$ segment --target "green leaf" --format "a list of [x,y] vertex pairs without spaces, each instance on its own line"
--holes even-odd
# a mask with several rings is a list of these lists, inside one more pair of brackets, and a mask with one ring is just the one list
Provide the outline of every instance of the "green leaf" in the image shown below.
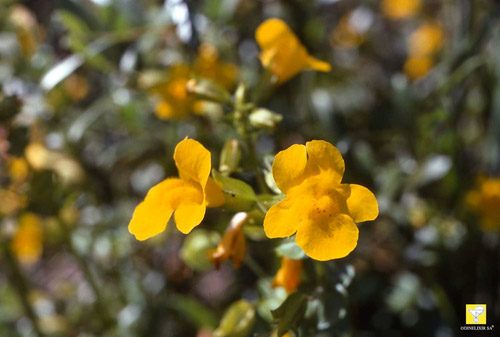
[[63,24],[69,31],[70,35],[77,36],[80,38],[85,38],[83,37],[88,36],[91,31],[87,23],[77,16],[68,11],[62,10],[58,13]]
[[214,337],[247,337],[255,321],[255,310],[252,304],[244,300],[239,300],[231,305],[224,314],[223,318],[222,318],[218,328],[214,332]]
[[306,296],[298,292],[293,292],[295,293],[290,294],[280,307],[272,311],[272,314],[275,319],[278,320],[278,336],[280,337],[284,335],[287,331],[292,330],[298,336],[298,327],[303,319],[305,315],[307,307],[307,300]]
[[307,257],[305,253],[302,248],[297,245],[294,239],[290,240],[287,240],[275,248],[276,253],[280,256],[286,257],[292,259],[303,259]]
[[215,181],[221,186],[225,199],[225,203],[222,207],[232,211],[248,211],[254,206],[257,199],[254,191],[249,185],[242,181],[232,178],[226,177],[221,174],[217,170],[213,169],[212,171],[212,175]]

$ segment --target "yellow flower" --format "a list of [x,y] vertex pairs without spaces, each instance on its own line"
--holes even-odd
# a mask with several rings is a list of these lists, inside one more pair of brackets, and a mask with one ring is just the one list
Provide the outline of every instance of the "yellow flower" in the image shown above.
[[423,24],[412,33],[409,38],[408,45],[409,54],[413,56],[424,56],[431,55],[438,51],[442,47],[444,39],[444,33],[443,29],[438,23],[428,22]]
[[36,262],[40,257],[42,253],[42,246],[43,234],[41,221],[35,214],[28,213],[20,217],[18,229],[11,243],[11,248],[18,259],[22,264],[30,265]]
[[276,155],[272,168],[274,178],[278,187],[287,197],[275,205],[267,213],[264,220],[264,228],[266,235],[270,238],[281,238],[288,237],[296,233],[296,242],[305,252],[311,258],[322,261],[345,257],[356,247],[358,238],[358,229],[355,222],[374,220],[378,215],[378,205],[375,197],[369,190],[362,186],[354,184],[341,184],[342,177],[344,172],[344,161],[339,151],[331,144],[325,141],[314,140],[302,145],[294,145]]
[[500,230],[500,178],[493,179],[491,178],[480,182],[478,188],[468,193],[467,198],[467,202],[472,209],[481,216],[481,227],[487,231],[496,231]]
[[183,64],[179,64],[172,67],[169,72],[169,78],[167,82],[154,89],[152,93],[160,95],[161,99],[157,104],[155,108],[155,112],[158,118],[166,120],[169,119],[181,119],[186,117],[191,112],[191,108],[195,98],[187,94],[186,85],[191,77],[191,70],[188,65]]
[[224,197],[220,188],[209,176],[211,168],[211,161],[210,152],[197,141],[190,139],[185,139],[177,145],[173,156],[178,170],[180,178],[168,178],[151,188],[148,192],[143,202],[136,207],[128,228],[130,232],[139,240],[145,240],[162,232],[166,227],[169,220],[175,211],[174,217],[177,227],[182,233],[187,234],[203,220],[207,206],[214,207],[221,205],[224,201]]
[[274,276],[272,287],[276,287],[280,286],[285,288],[288,294],[296,290],[300,282],[300,276],[302,269],[302,260],[288,259],[290,258],[282,257],[282,264],[275,277]]
[[14,157],[9,163],[9,175],[12,180],[13,184],[19,184],[23,182],[27,179],[29,172],[29,168],[27,163],[25,159],[21,157],[17,158]]
[[243,224],[248,218],[248,214],[244,212],[240,212],[234,215],[221,240],[219,244],[215,250],[209,252],[209,259],[216,267],[218,269],[222,263],[228,259],[231,259],[235,268],[239,268],[244,259],[246,252],[246,240],[241,228]]
[[410,56],[406,61],[404,67],[404,71],[407,76],[411,79],[416,79],[420,78],[424,76],[429,72],[433,65],[433,61],[432,57],[428,56],[414,56],[416,57]]
[[421,5],[421,0],[383,0],[381,4],[383,14],[387,17],[393,19],[401,19],[410,17],[416,14],[419,9],[420,9]]
[[260,59],[264,67],[269,69],[273,75],[277,76],[277,84],[282,83],[288,80],[303,70],[312,69],[325,72],[330,72],[331,66],[327,63],[317,59],[309,55],[306,49],[286,24],[286,23],[279,19],[274,18],[267,20],[260,24],[255,33],[256,39],[261,49]]
[[235,83],[237,71],[237,68],[234,64],[222,62],[220,59],[216,48],[208,44],[203,43],[199,48],[198,56],[194,64],[194,72],[196,75],[213,81],[225,88],[230,89]]
[[0,200],[2,201],[0,204],[0,214],[5,215],[10,215],[18,211],[26,206],[28,200],[24,194],[16,190],[0,189]]

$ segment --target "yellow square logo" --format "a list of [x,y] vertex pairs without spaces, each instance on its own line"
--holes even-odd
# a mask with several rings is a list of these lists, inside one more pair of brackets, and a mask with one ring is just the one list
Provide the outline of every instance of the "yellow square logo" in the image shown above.
[[486,304],[466,304],[466,324],[486,324]]

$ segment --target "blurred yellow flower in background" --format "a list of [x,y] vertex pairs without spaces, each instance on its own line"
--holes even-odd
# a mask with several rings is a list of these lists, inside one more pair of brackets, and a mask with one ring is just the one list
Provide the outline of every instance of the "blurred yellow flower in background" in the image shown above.
[[75,183],[79,182],[83,179],[84,175],[83,169],[77,161],[62,153],[46,148],[42,143],[36,142],[31,142],[25,149],[25,155],[28,162],[34,170],[40,170],[47,169],[55,172],[64,183]]
[[216,267],[218,269],[222,263],[228,259],[231,260],[235,268],[240,267],[244,259],[246,252],[246,239],[241,228],[244,223],[248,218],[248,214],[244,212],[239,212],[234,215],[221,240],[219,244],[215,250],[209,251],[209,259]]
[[197,76],[211,80],[223,87],[229,89],[234,86],[237,75],[237,68],[234,64],[221,61],[217,49],[213,46],[205,43],[200,45],[197,58],[195,61],[193,66],[194,72]]
[[187,234],[203,220],[207,206],[212,207],[220,206],[225,201],[220,187],[209,177],[211,169],[211,161],[210,152],[198,142],[192,139],[185,139],[176,146],[173,157],[179,173],[179,178],[168,178],[151,188],[148,192],[143,202],[136,207],[128,227],[129,231],[139,240],[145,240],[162,232],[166,227],[169,220],[175,211],[174,217],[177,227],[182,233]]
[[426,22],[419,26],[410,36],[408,42],[408,50],[410,55],[415,56],[424,56],[431,55],[435,53],[440,50],[443,44],[444,38],[444,31],[441,25],[435,22]]
[[9,171],[9,176],[11,179],[13,184],[18,184],[23,182],[27,179],[29,172],[29,168],[27,163],[25,159],[21,157],[17,158],[15,157],[10,160],[8,165]]
[[228,89],[234,86],[237,75],[237,67],[233,64],[221,61],[218,53],[214,46],[206,44],[202,44],[199,49],[198,55],[192,66],[182,63],[174,65],[169,69],[167,81],[155,86],[151,91],[152,94],[161,98],[155,107],[155,112],[158,118],[165,120],[172,119],[181,119],[187,117],[190,113],[202,114],[204,111],[202,104],[194,95],[190,95],[186,89],[188,81],[194,77],[199,77],[211,80],[224,88]]
[[407,76],[412,79],[417,79],[426,75],[433,68],[435,54],[442,48],[445,34],[441,24],[434,22],[427,22],[420,25],[410,36],[408,40],[408,53],[409,55],[404,66],[404,70]]
[[11,243],[11,248],[18,260],[23,264],[30,265],[36,262],[41,256],[43,248],[43,233],[41,220],[35,215],[31,213],[23,214],[19,219],[19,224],[18,229]]
[[16,28],[16,34],[20,49],[21,52],[24,57],[30,59],[35,53],[38,48],[40,37],[40,31],[34,14],[26,6],[18,5],[13,7],[9,16],[9,20]]
[[284,256],[281,261],[281,266],[273,280],[272,287],[284,287],[287,293],[291,293],[297,289],[300,282],[300,277],[302,270],[302,260],[291,259]]
[[255,33],[256,40],[262,50],[259,56],[263,66],[276,76],[278,84],[285,82],[302,71],[312,69],[324,72],[329,72],[331,68],[330,64],[310,56],[305,48],[296,36],[290,29],[285,22],[279,19],[274,18],[267,20],[260,24]]
[[490,231],[498,231],[500,228],[500,178],[489,178],[485,179],[481,179],[476,189],[469,192],[467,196],[467,202],[473,211],[474,210],[480,217],[481,221],[480,223],[483,230]]
[[421,0],[382,0],[381,7],[382,11],[385,16],[391,19],[402,19],[410,17],[414,15],[418,12],[421,7]]
[[266,235],[270,238],[281,238],[288,237],[296,233],[296,242],[305,252],[311,258],[322,261],[345,257],[356,247],[358,238],[358,229],[355,222],[374,220],[378,215],[378,206],[376,198],[369,190],[362,186],[354,184],[340,184],[344,173],[344,161],[339,151],[330,143],[320,140],[314,140],[302,145],[294,145],[276,155],[272,167],[273,175],[277,185],[287,197],[269,209],[264,220],[264,228]]
[[191,70],[189,66],[185,64],[179,64],[173,66],[170,68],[167,82],[154,89],[153,93],[160,95],[161,99],[157,104],[155,108],[155,112],[158,118],[163,119],[172,119],[170,118],[180,119],[186,117],[191,112],[191,108],[195,98],[187,94],[186,83],[191,79]]
[[0,168],[0,178],[7,178],[10,184],[5,188],[0,188],[0,214],[11,215],[17,212],[27,205],[26,190],[29,173],[29,165],[23,157],[9,157],[6,161],[6,168],[4,172],[8,174],[7,176],[3,176],[2,168]]
[[404,67],[405,74],[412,79],[417,79],[422,77],[426,75],[432,68],[434,62],[432,58],[428,56],[410,56],[406,61]]

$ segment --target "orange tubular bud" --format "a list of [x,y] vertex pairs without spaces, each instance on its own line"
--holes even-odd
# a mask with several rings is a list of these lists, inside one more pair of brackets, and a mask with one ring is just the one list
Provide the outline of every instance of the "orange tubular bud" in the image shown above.
[[239,268],[246,254],[246,240],[241,228],[244,223],[249,217],[247,213],[243,212],[239,212],[234,215],[229,224],[219,244],[216,249],[209,252],[209,259],[216,267],[218,269],[222,263],[228,259],[232,261],[235,268]]
[[291,293],[296,290],[300,282],[300,276],[302,269],[302,260],[297,260],[284,257],[282,259],[282,264],[275,277],[274,277],[272,286],[273,288],[281,286],[286,289],[287,293]]

